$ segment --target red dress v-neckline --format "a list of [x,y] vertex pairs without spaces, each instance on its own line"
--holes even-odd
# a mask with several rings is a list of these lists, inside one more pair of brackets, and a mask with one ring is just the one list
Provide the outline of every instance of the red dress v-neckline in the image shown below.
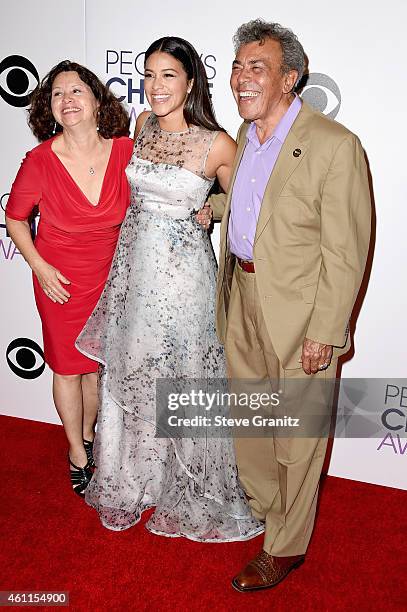
[[64,306],[52,302],[45,294],[34,274],[35,297],[42,323],[45,360],[54,372],[63,375],[83,374],[97,371],[98,364],[75,349],[75,340],[98,302],[108,276],[116,246],[121,224],[125,216],[130,198],[130,193],[125,169],[132,155],[133,141],[125,137],[114,137],[97,206],[91,205],[55,153],[50,153],[50,141],[45,141],[28,153],[13,184],[8,200],[7,211],[11,218],[24,221],[30,216],[34,206],[39,206],[40,216],[35,243],[36,248],[42,258],[61,272],[70,281],[69,290],[71,297]]
[[57,160],[62,168],[84,200],[86,201],[87,205],[94,209],[98,208],[102,201],[102,197],[106,181],[106,177],[108,173],[111,163],[113,156],[113,149],[115,145],[115,138],[112,139],[112,144],[110,152],[108,161],[104,175],[98,200],[96,204],[93,204],[85,194],[74,179],[64,164],[58,156],[52,149],[52,143],[57,136],[50,139],[50,149],[53,155]]

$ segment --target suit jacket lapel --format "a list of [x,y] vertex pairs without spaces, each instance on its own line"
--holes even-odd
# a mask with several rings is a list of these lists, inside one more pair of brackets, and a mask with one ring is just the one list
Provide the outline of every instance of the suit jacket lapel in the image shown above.
[[[256,229],[255,244],[264,230],[272,214],[285,183],[301,162],[308,148],[309,136],[309,125],[305,128],[309,118],[314,111],[304,102],[303,105],[296,119],[285,140],[273,170],[268,181],[263,198]],[[299,149],[301,152],[298,157],[294,156],[295,149]]]
[[239,142],[238,147],[236,152],[235,163],[229,187],[227,195],[227,198],[221,226],[221,241],[226,241],[228,223],[234,184],[239,166],[243,155],[246,144],[246,134],[249,124],[243,123],[240,129],[239,138]]

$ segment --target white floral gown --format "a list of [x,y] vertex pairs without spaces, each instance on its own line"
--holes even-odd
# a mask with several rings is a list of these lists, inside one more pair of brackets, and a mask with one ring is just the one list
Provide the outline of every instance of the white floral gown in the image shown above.
[[246,540],[263,531],[263,525],[252,517],[243,492],[238,482],[232,439],[206,437],[177,439],[155,438],[155,379],[183,377],[204,379],[225,377],[224,352],[216,337],[214,320],[216,264],[209,237],[195,220],[195,212],[202,207],[213,181],[204,176],[204,168],[208,153],[217,133],[195,126],[182,133],[164,132],[155,115],[151,113],[136,141],[132,158],[126,171],[132,190],[131,203],[124,221],[108,281],[97,306],[77,340],[78,349],[102,364],[99,383],[100,403],[95,449],[97,469],[86,493],[86,501],[97,510],[105,527],[116,530],[126,529],[137,523],[144,509],[156,507],[146,526],[152,532],[168,536],[181,536],[204,542]]

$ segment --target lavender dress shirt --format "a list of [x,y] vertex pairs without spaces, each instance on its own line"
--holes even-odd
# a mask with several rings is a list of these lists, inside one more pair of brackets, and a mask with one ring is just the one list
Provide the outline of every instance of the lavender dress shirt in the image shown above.
[[270,137],[261,146],[257,136],[255,122],[251,123],[246,135],[247,141],[234,184],[231,205],[231,211],[229,220],[228,233],[230,251],[241,259],[251,261],[253,257],[253,247],[257,223],[266,186],[272,172],[285,139],[301,108],[302,103],[300,98],[296,96]]

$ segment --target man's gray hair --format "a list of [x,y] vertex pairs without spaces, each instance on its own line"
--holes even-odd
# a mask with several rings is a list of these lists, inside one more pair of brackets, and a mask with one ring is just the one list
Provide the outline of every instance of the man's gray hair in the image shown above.
[[305,55],[304,50],[296,35],[289,29],[284,27],[277,23],[267,22],[259,18],[241,25],[236,32],[233,38],[233,42],[236,53],[241,46],[253,42],[257,42],[264,43],[266,39],[270,38],[279,42],[282,50],[282,72],[285,73],[291,70],[297,71],[298,75],[297,83],[303,76],[305,64]]

